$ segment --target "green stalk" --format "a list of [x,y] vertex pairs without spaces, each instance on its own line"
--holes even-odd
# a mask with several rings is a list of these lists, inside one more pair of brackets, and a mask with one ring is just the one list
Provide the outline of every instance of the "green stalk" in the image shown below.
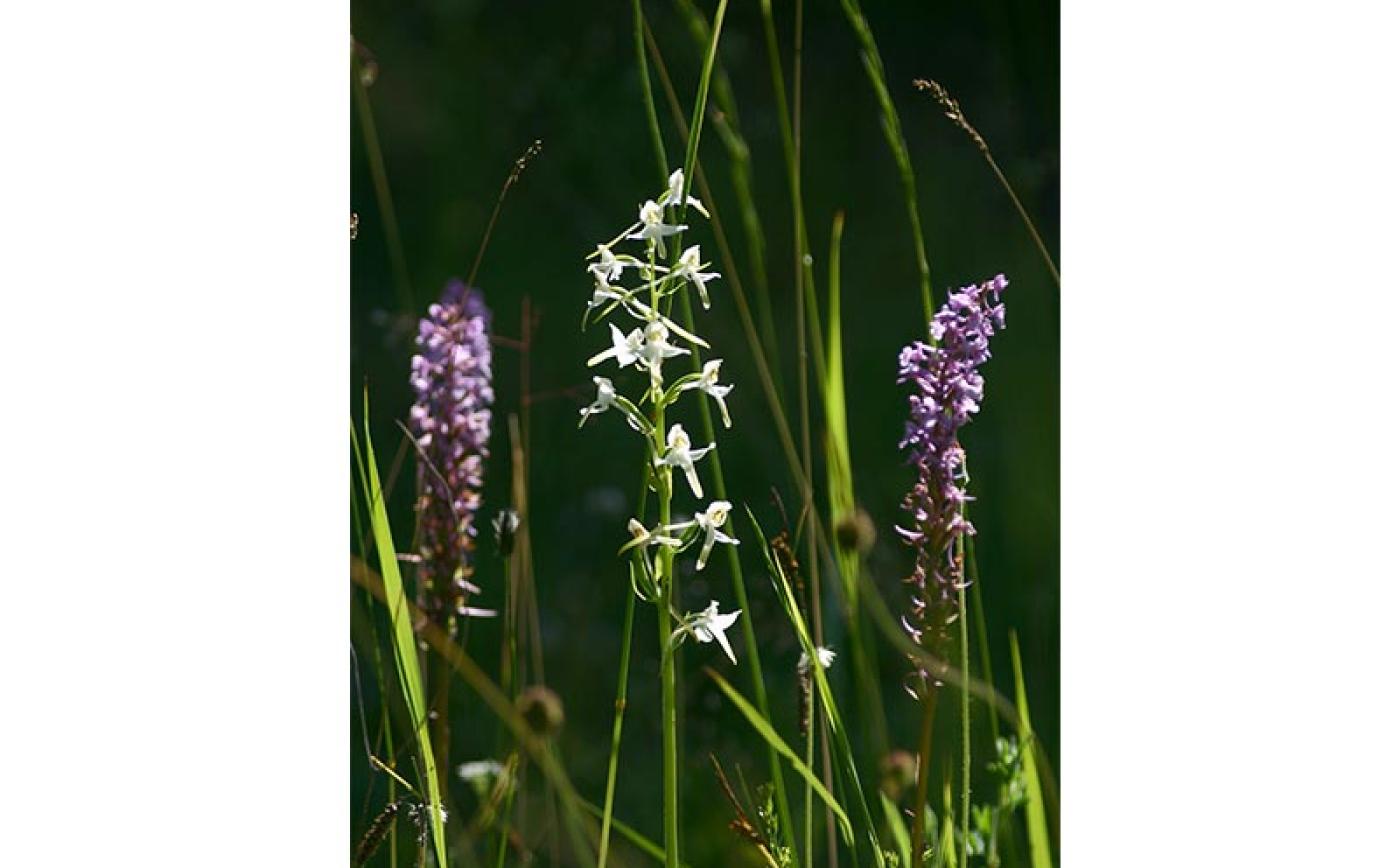
[[606,865],[613,814],[614,797],[621,738],[626,701],[636,595],[629,588],[624,618],[621,661],[619,666],[617,694],[605,793],[599,849],[598,866],[602,868]]
[[360,123],[384,229],[386,244],[390,255],[400,306],[405,313],[415,313],[417,309],[387,177],[387,173],[367,90],[361,78],[359,62],[352,54],[352,77]]
[[[965,582],[959,582],[958,601],[960,648],[960,655],[963,678],[960,692],[961,700],[961,758],[962,762],[961,819],[962,845],[959,849],[959,865],[966,868],[968,856],[967,845],[970,821],[971,781],[971,732],[970,728],[969,651]],[[960,534],[957,543],[958,564],[963,564],[964,535]]]
[[[811,868],[815,863],[812,820],[813,810],[813,788],[807,785],[804,789],[804,815],[803,819],[804,841],[803,852],[806,858],[806,864]],[[816,723],[813,719],[814,704],[811,685],[809,683],[806,701],[806,718],[808,723],[806,736],[805,755],[805,763],[810,768],[813,764]],[[820,665],[814,660],[811,665]]]
[[931,762],[933,725],[936,705],[936,691],[929,685],[925,683],[924,688],[926,692],[922,704],[922,714],[918,752],[918,760],[911,848],[911,860],[914,865],[923,865],[922,856],[926,833],[925,824],[929,774]]
[[930,267],[925,249],[918,207],[914,173],[898,115],[894,107],[885,78],[884,69],[873,35],[857,0],[841,0],[841,4],[861,47],[861,59],[883,115],[883,131],[895,159],[904,191],[907,210],[912,232],[920,278],[920,286],[925,322],[933,320],[934,311]]
[[[973,619],[976,624],[982,681],[995,690],[991,657],[981,592],[981,585],[975,549],[975,539],[970,537],[966,539],[968,578],[972,588],[971,609]],[[994,706],[989,699],[988,710],[993,742],[999,738],[999,728],[998,715]]]

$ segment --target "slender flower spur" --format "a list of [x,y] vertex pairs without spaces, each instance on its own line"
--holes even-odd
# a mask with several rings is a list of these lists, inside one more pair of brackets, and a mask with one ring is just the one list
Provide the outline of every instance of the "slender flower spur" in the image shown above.
[[481,592],[472,582],[476,536],[475,517],[479,508],[491,428],[491,406],[494,400],[489,337],[490,313],[480,292],[454,280],[447,285],[439,302],[432,304],[420,323],[416,342],[419,352],[412,358],[410,382],[416,397],[408,416],[419,453],[417,478],[418,552],[420,560],[419,603],[428,615],[455,636],[459,617],[486,614],[468,605],[469,595]]
[[[951,293],[928,327],[932,343],[914,342],[900,351],[898,383],[914,386],[914,394],[909,397],[910,416],[900,448],[905,449],[917,473],[916,482],[902,504],[913,526],[895,529],[916,552],[915,568],[906,582],[914,587],[909,609],[903,624],[915,642],[931,649],[946,639],[947,626],[957,618],[956,594],[964,585],[956,541],[962,535],[975,533],[965,514],[965,504],[972,499],[967,492],[966,457],[956,435],[979,409],[985,384],[978,368],[990,358],[990,337],[1005,326],[1005,309],[999,298],[1008,283],[1002,274],[989,281]],[[920,669],[916,676],[926,682],[931,674]]]
[[725,428],[733,427],[725,399],[734,387],[730,385],[719,385],[719,370],[722,363],[722,359],[712,359],[705,363],[699,376],[682,384],[680,388],[685,389],[698,389],[704,394],[714,399],[720,408],[723,423]]

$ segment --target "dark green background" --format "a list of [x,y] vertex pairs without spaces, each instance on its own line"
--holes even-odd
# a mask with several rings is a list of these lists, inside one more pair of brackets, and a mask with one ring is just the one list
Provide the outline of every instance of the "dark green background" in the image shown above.
[[[367,381],[374,402],[373,431],[383,461],[393,455],[407,408],[411,323],[451,276],[466,277],[505,173],[530,140],[543,139],[544,149],[509,195],[478,277],[502,336],[519,337],[521,301],[528,296],[539,315],[532,361],[532,509],[547,681],[563,698],[569,719],[559,746],[582,795],[601,803],[627,582],[616,551],[638,485],[639,445],[615,417],[576,430],[577,407],[592,397],[584,360],[606,344],[606,329],[577,329],[590,288],[581,257],[634,219],[638,202],[659,190],[641,102],[628,3],[356,2],[351,10],[354,35],[377,59],[379,76],[370,93],[417,307],[409,312],[398,300],[357,109],[352,107],[352,206],[360,216],[359,238],[352,246],[352,401]],[[1008,329],[994,340],[983,411],[964,435],[978,500],[972,507],[998,687],[1010,693],[1009,629],[1020,634],[1035,722],[1051,757],[1058,762],[1059,668],[1058,292],[1007,197],[970,142],[908,85],[917,76],[947,84],[989,143],[1054,252],[1058,241],[1058,7],[1037,1],[954,4],[869,2],[866,7],[910,148],[936,291],[1007,273]],[[831,214],[847,212],[842,275],[849,426],[858,497],[881,529],[871,566],[893,606],[912,557],[890,530],[913,475],[896,450],[907,405],[894,380],[898,348],[923,334],[915,261],[901,188],[854,38],[838,4],[832,0],[805,6],[803,190],[822,299]],[[732,2],[720,46],[752,153],[789,396],[795,398],[791,217],[758,2]],[[751,784],[764,777],[760,742],[697,670],[707,662],[745,688],[747,675],[708,646],[686,652],[683,821],[688,859],[703,866],[739,850],[706,756],[743,764]],[[733,501],[750,503],[770,529],[780,524],[768,493],[775,486],[795,516],[797,500],[725,280],[711,284],[716,306],[697,323],[724,361],[735,427],[719,436]],[[640,607],[617,808],[619,816],[660,841],[660,773],[654,613]],[[751,543],[740,548],[778,725],[795,744],[794,647]],[[520,356],[498,346],[495,363],[498,400],[483,520],[507,503],[509,466],[505,419],[520,408]],[[644,3],[688,115],[701,56],[670,2]],[[700,151],[741,269],[748,262],[723,150],[708,127]],[[495,743],[495,723],[462,691],[453,762],[485,757]],[[899,687],[906,664],[883,648],[882,670],[895,743],[913,749],[914,708]],[[684,575],[680,602],[690,609],[734,602],[725,560],[718,556],[700,580]],[[367,796],[368,771],[355,727],[351,824],[356,835],[383,800],[382,782]],[[407,540],[411,522],[411,466],[389,502],[396,533]],[[501,603],[501,569],[486,545],[478,575],[487,606]],[[476,621],[470,649],[496,671],[497,627]],[[789,85],[792,6],[775,2]],[[680,165],[682,148],[661,102],[670,162]],[[719,264],[710,229],[702,223],[691,236]],[[947,703],[939,738],[951,757],[954,717]],[[833,669],[839,685],[850,672],[844,655]],[[462,811],[473,805],[464,787],[453,794]]]

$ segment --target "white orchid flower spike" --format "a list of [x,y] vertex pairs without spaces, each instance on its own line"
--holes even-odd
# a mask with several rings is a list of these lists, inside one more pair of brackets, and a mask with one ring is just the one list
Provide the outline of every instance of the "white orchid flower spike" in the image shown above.
[[712,443],[700,449],[691,449],[691,440],[681,424],[677,423],[670,428],[667,438],[667,449],[663,456],[655,459],[656,467],[668,466],[682,470],[694,495],[698,498],[705,496],[693,463],[715,448],[716,444]]
[[693,196],[686,196],[684,192],[685,184],[684,169],[677,168],[668,178],[668,189],[659,202],[662,206],[679,204],[683,201],[689,206],[694,208],[701,214],[709,220],[710,215],[701,202]]
[[721,528],[728,520],[732,505],[728,500],[713,501],[705,511],[696,513],[691,521],[665,526],[666,531],[681,531],[697,527],[704,536],[697,564],[697,570],[703,570],[716,542],[738,546],[739,540],[724,533]]

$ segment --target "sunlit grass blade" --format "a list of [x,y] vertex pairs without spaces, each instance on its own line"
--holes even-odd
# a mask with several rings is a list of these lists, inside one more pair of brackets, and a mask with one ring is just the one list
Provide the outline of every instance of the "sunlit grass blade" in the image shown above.
[[[440,865],[448,866],[445,830],[440,810],[442,802],[434,753],[429,735],[429,722],[409,607],[398,566],[397,555],[381,488],[369,427],[369,398],[366,390],[364,405],[364,450],[361,456],[357,442],[356,448],[362,485],[370,513],[370,521],[381,571],[386,603],[390,613],[395,661],[400,683],[415,730],[420,759],[423,764],[423,785],[430,805],[428,813],[434,846]],[[351,425],[352,442],[355,442],[355,428]]]
[[857,0],[841,0],[841,4],[860,45],[862,62],[884,118],[882,127],[898,168],[912,231],[920,279],[920,287],[925,321],[932,321],[934,313],[931,274],[921,226],[914,173],[899,118],[890,95],[883,66],[873,34]]
[[[1023,752],[1022,762],[1028,797],[1025,814],[1033,868],[1054,868],[1045,808],[1034,752],[1028,750]],[[1018,641],[1013,630],[1010,639],[1017,708],[1020,724],[1019,736],[1023,744],[1032,745],[1034,737],[1031,725]]]
[[[866,801],[861,779],[847,733],[823,666],[814,664],[810,668],[827,724],[833,737],[833,755],[840,765],[844,776],[849,800],[854,800],[858,808],[858,815],[872,851],[873,864],[880,865],[883,857],[879,842],[879,833]],[[763,532],[751,510],[746,510],[759,548],[763,555],[770,579],[788,620],[809,660],[816,662],[819,658],[815,644],[807,628],[793,592],[780,564],[774,559]]]
[[884,793],[880,793],[880,799],[886,822],[899,859],[901,868],[911,868],[911,843],[907,826],[896,804],[889,799]]
[[824,785],[820,779],[783,740],[759,711],[751,704],[721,676],[707,666],[705,671],[716,683],[729,700],[735,705],[759,735],[775,750],[783,756],[832,811],[836,815],[847,844],[853,841],[853,831],[846,811]]

